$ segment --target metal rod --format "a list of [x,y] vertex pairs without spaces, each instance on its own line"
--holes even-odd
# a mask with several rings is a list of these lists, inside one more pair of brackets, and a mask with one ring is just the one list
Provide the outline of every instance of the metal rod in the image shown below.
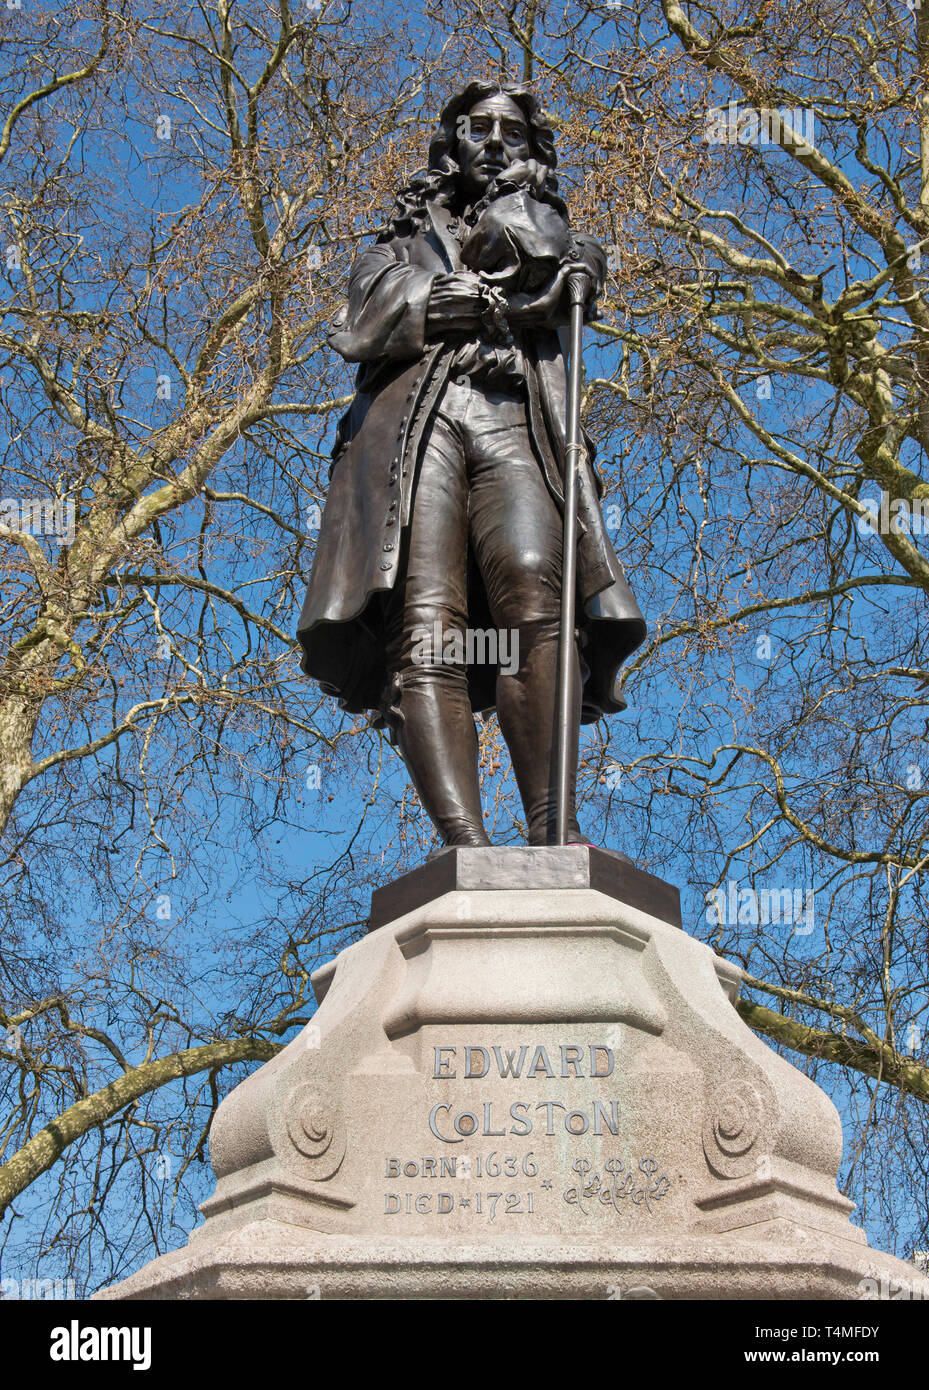
[[573,741],[569,727],[572,713],[572,692],[576,660],[575,624],[577,511],[577,470],[584,451],[580,434],[580,398],[581,394],[583,313],[586,284],[585,276],[571,275],[567,281],[571,305],[569,373],[567,401],[564,481],[564,528],[558,670],[556,745],[556,844],[567,844],[571,758]]

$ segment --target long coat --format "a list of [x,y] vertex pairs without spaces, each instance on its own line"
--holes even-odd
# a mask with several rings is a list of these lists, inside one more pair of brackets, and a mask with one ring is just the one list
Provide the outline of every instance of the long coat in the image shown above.
[[[400,575],[404,529],[409,524],[417,467],[431,416],[449,376],[454,349],[442,341],[426,342],[426,308],[434,277],[463,268],[446,209],[429,203],[426,226],[410,235],[375,244],[360,253],[351,269],[347,305],[328,343],[347,360],[361,363],[353,402],[337,428],[329,488],[298,634],[303,650],[302,669],[350,713],[379,709],[388,679],[384,656],[384,605]],[[645,623],[605,529],[599,505],[603,485],[590,460],[582,462],[578,483],[577,623],[584,679],[583,721],[625,708],[617,675],[621,662],[644,640]],[[528,427],[551,493],[562,512],[567,374],[565,330],[545,329],[526,335]],[[486,664],[469,668],[471,707],[485,712],[494,706],[495,667]],[[493,626],[479,574],[472,563],[469,574],[469,625],[479,629]]]

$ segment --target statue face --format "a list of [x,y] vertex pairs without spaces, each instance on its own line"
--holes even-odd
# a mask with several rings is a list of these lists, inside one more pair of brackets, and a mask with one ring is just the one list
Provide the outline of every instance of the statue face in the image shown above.
[[508,95],[497,93],[481,100],[473,106],[468,114],[465,132],[458,140],[457,149],[461,187],[470,198],[480,197],[492,180],[514,161],[531,158],[527,121],[520,107]]

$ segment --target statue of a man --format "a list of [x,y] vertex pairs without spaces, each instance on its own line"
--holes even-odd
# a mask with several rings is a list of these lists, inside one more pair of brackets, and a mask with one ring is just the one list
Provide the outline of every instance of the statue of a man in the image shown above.
[[[534,96],[524,87],[473,81],[446,105],[429,151],[429,168],[400,191],[389,229],[353,263],[347,300],[328,342],[345,360],[360,363],[353,403],[336,431],[330,487],[299,631],[305,671],[350,712],[371,711],[373,724],[387,729],[445,845],[489,845],[481,805],[474,712],[496,709],[526,814],[528,843],[555,843],[555,739],[565,455],[567,276],[585,276],[589,317],[606,274],[603,250],[592,237],[572,233],[556,186],[554,138]],[[646,627],[603,525],[598,499],[603,489],[589,456],[579,462],[576,634],[570,726],[571,768],[576,771],[579,724],[625,708],[616,676],[621,663],[643,640]],[[568,841],[586,842],[577,825],[571,776]]]

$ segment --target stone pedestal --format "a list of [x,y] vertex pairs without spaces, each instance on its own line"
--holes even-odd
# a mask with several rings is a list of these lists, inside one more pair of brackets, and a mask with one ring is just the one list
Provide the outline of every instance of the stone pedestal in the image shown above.
[[910,1266],[870,1249],[835,1181],[843,1144],[839,1116],[828,1096],[745,1027],[734,1008],[741,971],[681,931],[677,890],[608,852],[575,845],[564,849],[453,849],[374,895],[371,932],[314,975],[319,1011],[301,1035],[233,1091],[219,1108],[210,1137],[217,1186],[186,1249],[161,1257],[99,1298],[341,1299],[860,1298],[900,1289],[905,1296],[929,1298],[929,1282]]

